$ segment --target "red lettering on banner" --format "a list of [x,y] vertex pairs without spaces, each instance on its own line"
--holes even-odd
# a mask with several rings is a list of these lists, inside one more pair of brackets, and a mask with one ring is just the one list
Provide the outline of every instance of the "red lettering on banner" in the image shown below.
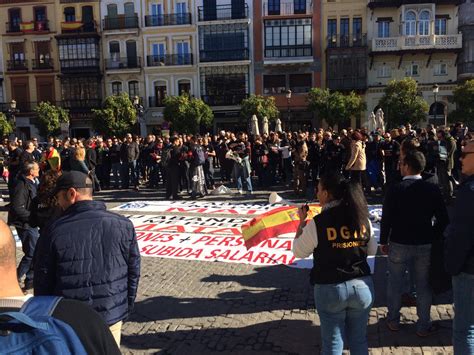
[[287,240],[283,242],[278,248],[279,249],[292,250],[292,242],[291,240]]
[[196,244],[202,242],[206,242],[212,239],[212,237],[210,236],[201,236],[200,238],[193,242],[193,244]]
[[239,212],[233,209],[221,209],[213,211],[213,213],[220,213],[235,214],[239,214]]
[[260,261],[262,263],[266,263],[268,259],[269,255],[268,254],[264,252],[261,252],[255,257],[254,262],[258,262]]
[[148,233],[142,231],[138,231],[137,233],[136,231],[137,241],[141,241],[145,242],[152,241],[169,242],[173,240],[174,238],[180,236],[177,234],[163,234],[150,232]]
[[192,248],[184,248],[174,253],[173,257],[185,257],[189,258],[190,257],[199,258],[200,254],[202,253],[202,249],[199,249],[195,250]]
[[[185,227],[181,225],[170,225],[166,226],[155,228],[152,230],[157,232],[159,231],[163,231],[180,233],[184,233],[185,231]],[[139,227],[135,228],[138,229],[139,229]]]
[[213,231],[213,233],[217,234],[221,233],[222,234],[226,234],[241,235],[241,230],[240,232],[239,228],[218,228]]
[[153,229],[153,228],[157,226],[157,224],[142,224],[144,225],[135,226],[135,228],[136,230],[149,231]]
[[222,250],[218,249],[217,249],[210,251],[210,255],[205,256],[205,259],[213,259],[218,257],[218,255],[217,254]]
[[171,207],[167,209],[166,208],[165,212],[188,212],[203,213],[207,212],[208,209],[206,208],[187,208],[175,207]]
[[147,255],[152,255],[156,253],[161,251],[164,247],[165,248],[164,246],[148,245],[147,245],[142,248],[141,252],[146,254]]

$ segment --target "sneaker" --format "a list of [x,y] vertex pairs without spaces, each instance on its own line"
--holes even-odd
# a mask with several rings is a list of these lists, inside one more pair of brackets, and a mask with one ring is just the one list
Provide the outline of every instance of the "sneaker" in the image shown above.
[[419,337],[427,337],[434,334],[439,330],[439,326],[434,324],[427,329],[428,330],[417,331],[416,334]]
[[238,190],[238,194],[242,195],[243,194],[243,190]]
[[389,330],[395,332],[399,331],[400,327],[399,323],[398,323],[394,321],[388,321],[387,319],[386,324]]

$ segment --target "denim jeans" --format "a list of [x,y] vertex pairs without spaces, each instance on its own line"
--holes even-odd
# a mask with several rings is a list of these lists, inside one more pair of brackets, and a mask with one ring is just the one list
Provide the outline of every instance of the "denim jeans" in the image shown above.
[[[388,257],[388,270],[389,272],[387,292],[388,313],[387,318],[389,322],[400,323],[401,296],[405,289],[404,285],[406,281],[405,274],[406,270],[413,270],[411,277],[414,281],[416,287],[417,301],[417,313],[418,317],[417,328],[418,331],[425,331],[429,329],[431,325],[430,318],[430,311],[432,300],[432,292],[429,283],[429,273],[431,258],[431,244],[419,245],[406,245],[390,242]],[[414,267],[409,267],[412,262]]]
[[33,279],[33,273],[32,262],[36,245],[39,238],[39,233],[37,228],[16,228],[20,240],[22,244],[22,250],[24,255],[19,264],[17,270],[17,275],[18,279],[25,275],[26,275],[25,281],[25,285],[29,284],[32,285]]
[[365,277],[359,278],[336,284],[316,284],[314,288],[315,306],[320,318],[321,326],[322,348],[321,354],[325,355],[329,354],[340,355],[343,350],[343,339],[346,337],[351,354],[355,355],[368,354],[367,331],[367,326],[369,315],[374,299],[374,287],[371,275]]
[[453,338],[454,354],[474,354],[474,275],[472,274],[462,273],[453,277],[453,293],[455,313],[453,324]]
[[122,164],[122,187],[126,189],[127,187],[128,189],[130,184],[135,187],[138,186],[137,166],[137,162],[135,159],[134,161]]
[[[250,173],[245,173],[244,170],[245,169],[241,164],[235,163],[234,166],[234,171],[237,187],[239,191],[243,189],[243,179],[246,183],[247,191],[251,193],[253,189],[251,179]],[[246,179],[243,175],[247,175]]]

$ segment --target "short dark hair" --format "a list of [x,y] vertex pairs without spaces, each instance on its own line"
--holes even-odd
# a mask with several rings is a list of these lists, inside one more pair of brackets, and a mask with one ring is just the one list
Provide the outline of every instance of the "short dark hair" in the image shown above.
[[403,163],[408,166],[411,171],[417,174],[422,173],[425,168],[426,164],[426,160],[423,154],[424,153],[422,153],[418,151],[412,150],[407,152],[403,160]]

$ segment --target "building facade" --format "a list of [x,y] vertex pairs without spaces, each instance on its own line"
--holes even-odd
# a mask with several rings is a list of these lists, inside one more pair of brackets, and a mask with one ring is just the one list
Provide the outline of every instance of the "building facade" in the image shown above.
[[458,60],[458,80],[462,81],[470,79],[474,79],[474,0],[464,0],[462,4],[460,4],[458,13],[459,19],[459,29],[463,36],[463,48]]
[[215,127],[223,129],[235,128],[240,122],[240,102],[253,92],[253,73],[252,56],[253,40],[251,35],[253,30],[252,20],[254,1],[246,0],[197,0],[197,7],[199,88],[200,98],[214,109]]
[[66,0],[59,0],[56,11],[57,21],[59,27],[56,39],[59,56],[59,79],[61,91],[61,105],[70,111],[70,134],[75,137],[89,137],[93,132],[92,120],[93,116],[92,109],[101,107],[103,97],[103,71],[100,44],[100,9],[98,0],[84,0],[80,1]]
[[[462,34],[458,33],[458,1],[440,0],[427,1],[411,0],[369,0],[368,8],[371,21],[368,26],[369,57],[367,103],[369,112],[376,109],[385,87],[390,80],[411,77],[418,81],[420,93],[430,106],[428,121],[438,124],[443,124],[445,115],[454,108],[448,101],[457,82],[457,73],[456,62],[462,47]],[[435,84],[439,85],[439,91],[436,102],[433,88]],[[389,123],[390,115],[386,112],[386,117]],[[438,122],[433,122],[436,116]]]
[[39,102],[46,101],[56,104],[60,97],[60,90],[57,79],[59,64],[56,59],[58,54],[54,43],[54,36],[59,27],[55,15],[55,1],[0,1],[0,18],[4,24],[2,31],[2,48],[5,76],[5,94],[2,87],[2,102],[10,102],[15,100],[17,104],[16,126],[18,135],[24,139],[39,135],[34,124],[34,115],[33,111]]
[[144,82],[146,106],[145,120],[148,132],[152,131],[154,127],[160,126],[164,123],[163,116],[164,98],[168,95],[176,96],[185,93],[199,98],[199,88],[197,58],[197,36],[196,27],[197,19],[196,4],[194,0],[146,0],[142,2],[144,28],[142,28],[142,36],[144,56]]

